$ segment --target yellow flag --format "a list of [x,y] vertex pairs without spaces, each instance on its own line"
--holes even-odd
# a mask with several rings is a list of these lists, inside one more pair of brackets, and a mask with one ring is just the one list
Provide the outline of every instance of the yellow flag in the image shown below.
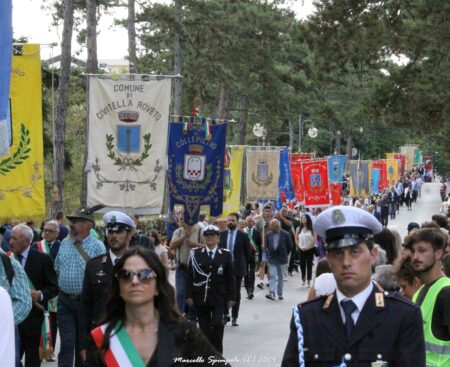
[[236,212],[240,209],[241,186],[242,178],[243,158],[244,146],[228,146],[228,154],[230,162],[229,167],[225,167],[224,172],[224,199],[222,216],[227,216],[229,213]]
[[0,218],[16,218],[23,219],[45,215],[45,201],[43,171],[43,139],[42,116],[42,97],[40,51],[40,44],[24,44],[17,55],[13,55],[10,94],[11,137],[9,153],[0,157],[0,213]]
[[387,159],[386,162],[387,180],[388,178],[389,187],[393,185],[398,181],[399,177],[399,160],[395,159]]
[[386,159],[394,159],[395,157],[395,153],[386,153]]

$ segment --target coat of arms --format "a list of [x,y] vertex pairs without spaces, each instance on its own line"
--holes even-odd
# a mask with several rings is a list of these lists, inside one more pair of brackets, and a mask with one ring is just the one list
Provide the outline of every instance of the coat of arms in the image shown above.
[[258,161],[256,169],[256,176],[254,172],[252,175],[252,180],[259,186],[264,185],[262,186],[266,186],[272,183],[273,177],[273,173],[269,172],[269,167],[268,160],[266,159],[258,159]]

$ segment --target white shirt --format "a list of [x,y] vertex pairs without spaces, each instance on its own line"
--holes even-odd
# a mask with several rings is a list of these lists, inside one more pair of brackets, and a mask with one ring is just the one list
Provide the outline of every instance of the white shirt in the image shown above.
[[207,247],[204,249],[206,250],[208,257],[210,252],[211,251],[213,252],[212,257],[213,259],[215,256],[215,254],[218,248],[218,246],[216,246],[212,249],[210,249]]
[[346,296],[337,288],[336,291],[337,300],[340,307],[341,314],[344,325],[345,323],[345,315],[343,309],[341,305],[341,301],[346,300],[351,300],[356,304],[357,308],[351,315],[355,325],[364,306],[373,289],[373,284],[374,283],[370,282],[369,286],[361,292],[354,297],[350,298]]
[[24,268],[26,263],[26,262],[30,249],[30,244],[21,254],[23,258],[22,259],[21,264]]
[[9,295],[6,290],[0,287],[0,331],[1,329],[0,338],[0,357],[1,365],[7,367],[15,367],[15,341],[14,330],[15,330],[12,306],[11,300]]
[[116,258],[118,261],[119,257],[118,257],[110,250],[109,249],[109,253],[113,266],[114,266],[116,262]]

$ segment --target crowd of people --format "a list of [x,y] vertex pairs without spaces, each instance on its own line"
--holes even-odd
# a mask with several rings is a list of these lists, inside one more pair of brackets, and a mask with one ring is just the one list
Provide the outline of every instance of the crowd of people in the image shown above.
[[[271,204],[261,205],[248,203],[242,211],[208,221],[205,215],[201,215],[197,224],[188,228],[174,215],[166,231],[139,232],[137,220],[120,211],[107,212],[103,217],[103,227],[95,230],[94,209],[84,208],[67,215],[68,227],[62,213],[44,223],[39,234],[32,222],[3,225],[0,270],[1,328],[6,331],[1,338],[0,356],[8,355],[5,366],[39,366],[42,360],[58,361],[58,366],[151,366],[228,364],[222,357],[225,325],[238,328],[242,291],[249,301],[255,298],[257,287],[269,302],[284,301],[284,280],[299,272],[302,286],[309,290],[308,301],[298,306],[292,320],[291,331],[282,362],[282,366],[298,366],[301,358],[310,366],[328,366],[352,361],[386,362],[390,366],[425,366],[449,366],[450,341],[450,261],[449,210],[433,215],[428,223],[408,223],[408,235],[403,239],[397,231],[388,229],[386,215],[393,221],[404,205],[409,210],[420,196],[421,185],[414,185],[418,178],[413,176],[397,183],[377,197],[344,200],[343,205],[326,209],[283,206],[278,212]],[[389,342],[382,342],[388,333],[381,321],[395,319],[390,330],[398,329]],[[58,333],[60,344],[58,358],[54,354]],[[174,286],[169,282],[171,270],[174,274]]]

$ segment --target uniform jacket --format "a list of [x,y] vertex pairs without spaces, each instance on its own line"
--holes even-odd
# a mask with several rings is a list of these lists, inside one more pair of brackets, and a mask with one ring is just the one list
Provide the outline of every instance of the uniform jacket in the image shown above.
[[80,303],[80,326],[80,343],[81,349],[86,349],[88,341],[87,339],[92,329],[97,326],[106,309],[106,290],[109,286],[111,282],[113,265],[108,251],[107,253],[90,259],[86,264]]
[[[374,290],[367,300],[360,314],[349,341],[347,339],[336,295],[321,297],[299,305],[301,322],[304,334],[304,352],[306,367],[328,367],[340,364],[344,355],[348,354],[352,358],[347,362],[347,367],[371,367],[371,363],[379,360],[386,361],[388,367],[425,367],[425,356],[422,320],[420,309],[408,300],[397,293],[379,292],[374,285]],[[292,317],[290,334],[283,358],[282,367],[298,366],[297,330]]]
[[[43,299],[38,303],[45,308],[47,307],[47,302],[58,294],[58,286],[56,273],[53,266],[52,258],[48,255],[32,249],[30,248],[26,261],[24,269],[29,279],[37,290],[42,291]],[[34,305],[27,317],[20,325],[26,335],[33,335],[40,334],[44,316],[43,311]]]
[[273,243],[273,232],[271,231],[267,233],[267,240],[266,240],[268,251],[268,262],[275,262],[279,264],[287,264],[288,260],[288,255],[291,250],[293,246],[290,234],[286,231],[280,229],[279,238],[279,242],[277,247],[275,250]]
[[195,305],[208,305],[225,304],[226,302],[235,300],[235,284],[232,261],[230,253],[226,250],[218,248],[212,260],[210,258],[208,254],[207,248],[198,248],[193,251],[193,255],[198,266],[204,274],[211,274],[208,283],[207,293],[205,285],[194,285],[194,283],[200,283],[206,280],[205,276],[200,274],[196,269],[193,259],[189,259],[187,275],[188,277],[186,284],[186,298],[193,298]]
[[[250,260],[251,256],[249,250],[250,245],[250,241],[247,234],[237,229],[233,251],[233,261],[234,273],[236,277],[243,277],[247,275],[248,264]],[[219,247],[227,249],[228,239],[228,235],[229,231],[227,230],[221,233]]]

